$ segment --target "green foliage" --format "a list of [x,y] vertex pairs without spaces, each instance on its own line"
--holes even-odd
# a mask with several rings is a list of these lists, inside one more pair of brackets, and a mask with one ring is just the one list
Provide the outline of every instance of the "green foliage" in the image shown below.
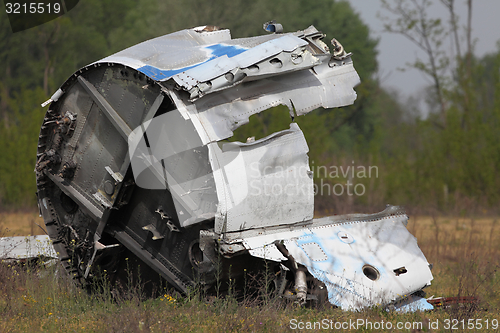
[[[441,178],[451,191],[457,191],[476,198],[487,199],[491,205],[500,199],[498,190],[500,183],[496,175],[500,166],[499,153],[500,131],[500,110],[496,104],[484,94],[490,85],[495,88],[495,95],[500,94],[499,86],[500,54],[497,54],[494,64],[487,58],[474,65],[473,70],[474,75],[469,80],[472,81],[461,87],[457,87],[450,99],[450,107],[447,114],[447,128],[440,132],[436,133],[437,139],[442,144],[435,146],[436,153],[445,158],[446,164]],[[485,77],[484,70],[485,66],[491,66],[492,73]]]
[[37,143],[37,134],[40,130],[40,125],[44,115],[44,110],[40,107],[39,102],[44,100],[45,96],[40,87],[34,90],[25,89],[15,93],[14,98],[8,101],[9,106],[13,112],[9,114],[9,119],[0,120],[0,142],[1,146],[0,161],[0,206],[5,205],[16,207],[33,207],[35,203],[35,198],[34,193],[36,193],[34,167],[36,161]]
[[[447,100],[448,106],[446,110],[446,128],[436,126],[435,115],[431,115],[425,120],[420,120],[413,124],[404,124],[397,126],[406,133],[399,136],[402,141],[398,140],[397,146],[392,146],[394,165],[391,169],[388,198],[399,198],[403,203],[419,205],[431,203],[432,207],[446,209],[463,204],[465,199],[485,207],[494,207],[500,198],[498,190],[500,182],[496,175],[500,167],[500,110],[497,97],[500,92],[500,82],[498,74],[500,70],[500,52],[475,61],[472,70],[473,76],[465,85],[457,86],[451,90]],[[386,154],[385,163],[392,159]],[[411,135],[412,141],[404,140]],[[403,190],[404,187],[411,188],[411,191]]]
[[[472,28],[469,21],[466,27],[464,37],[460,36],[461,32],[458,28],[458,19],[454,10],[454,0],[441,1],[449,13],[449,20],[433,17],[430,10],[431,0],[410,1],[406,0],[383,0],[383,8],[394,16],[384,18],[386,31],[401,34],[425,51],[427,60],[417,59],[408,65],[428,75],[434,81],[428,92],[428,99],[432,101],[431,110],[438,110],[438,113],[431,112],[427,119],[399,125],[406,133],[398,136],[397,144],[390,147],[390,154],[396,158],[394,165],[387,167],[390,171],[387,198],[396,198],[404,203],[412,203],[419,206],[428,205],[433,209],[437,208],[447,210],[467,206],[494,207],[499,199],[498,187],[500,183],[495,174],[500,169],[499,150],[500,129],[499,106],[496,100],[499,90],[500,52],[486,56],[482,59],[474,59],[470,33]],[[467,1],[469,19],[472,11],[472,1]],[[451,48],[442,43],[450,36]],[[466,47],[466,53],[462,56],[463,43]],[[411,191],[404,190],[405,184]],[[407,140],[411,137],[413,142]]]

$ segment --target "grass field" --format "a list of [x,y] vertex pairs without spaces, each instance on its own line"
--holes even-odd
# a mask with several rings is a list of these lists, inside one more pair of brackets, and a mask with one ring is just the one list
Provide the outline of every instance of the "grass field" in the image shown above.
[[[236,302],[233,298],[202,300],[195,296],[181,297],[171,290],[164,290],[161,297],[154,299],[144,299],[140,290],[134,289],[118,297],[113,297],[105,285],[103,294],[90,296],[62,278],[56,279],[53,268],[42,269],[42,274],[37,273],[37,269],[26,270],[6,264],[0,266],[0,332],[210,332],[283,332],[309,329],[354,332],[380,331],[409,332],[439,332],[460,331],[475,332],[500,331],[500,236],[498,218],[485,218],[417,217],[411,216],[408,228],[418,239],[419,245],[433,267],[434,281],[426,290],[428,296],[473,296],[479,299],[479,305],[456,306],[433,311],[403,314],[385,311],[379,308],[368,309],[360,312],[345,312],[338,309],[308,309],[290,305],[285,307],[280,300],[269,300],[257,306],[254,302]],[[9,233],[18,235],[42,232],[39,228],[31,222],[43,223],[36,214],[1,214],[1,228],[9,227]]]
[[2,232],[1,237],[16,236],[37,235],[41,235],[45,234],[45,227],[43,219],[39,216],[38,212],[25,212],[23,213],[0,213],[0,231]]

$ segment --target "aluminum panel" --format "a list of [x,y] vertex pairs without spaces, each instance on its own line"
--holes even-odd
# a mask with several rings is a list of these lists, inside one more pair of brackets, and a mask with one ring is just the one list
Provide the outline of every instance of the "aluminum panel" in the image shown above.
[[312,219],[314,207],[313,200],[313,181],[308,162],[308,147],[302,132],[296,123],[292,123],[289,130],[285,130],[251,143],[236,143],[210,144],[209,148],[211,161],[219,200],[218,215],[225,219],[216,219],[216,232],[241,230],[264,227],[272,225],[284,225]]

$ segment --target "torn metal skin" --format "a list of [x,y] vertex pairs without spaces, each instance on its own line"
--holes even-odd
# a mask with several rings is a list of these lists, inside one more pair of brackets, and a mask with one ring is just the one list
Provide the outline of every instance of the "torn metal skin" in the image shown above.
[[35,236],[24,236],[4,237],[0,237],[0,262],[16,262],[27,263],[27,262],[40,260],[43,262],[48,263],[57,258],[57,253],[55,252],[49,237],[45,235],[39,235]]
[[[350,215],[313,219],[314,199],[312,174],[308,162],[308,147],[302,131],[293,119],[319,107],[334,108],[352,104],[356,98],[354,88],[359,82],[350,54],[333,38],[333,54],[322,40],[324,35],[313,27],[293,33],[280,33],[282,26],[270,21],[266,26],[277,33],[242,39],[231,39],[230,31],[211,26],[184,30],[138,44],[85,67],[69,78],[44,106],[50,104],[40,134],[36,168],[39,206],[50,236],[63,264],[75,279],[86,285],[104,268],[115,281],[126,280],[129,257],[141,264],[140,271],[151,279],[158,275],[183,293],[200,281],[208,291],[221,279],[246,280],[246,273],[258,277],[266,267],[274,270],[273,292],[301,303],[329,302],[344,309],[356,309],[376,305],[403,309],[432,309],[421,295],[432,279],[429,265],[406,226],[408,217],[402,209],[390,206],[380,213],[368,215]],[[253,115],[278,105],[286,105],[290,111],[290,128],[244,143],[224,141]]]

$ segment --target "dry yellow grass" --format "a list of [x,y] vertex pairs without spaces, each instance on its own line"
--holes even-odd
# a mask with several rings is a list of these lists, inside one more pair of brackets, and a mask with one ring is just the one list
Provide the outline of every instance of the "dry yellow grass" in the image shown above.
[[500,305],[499,294],[500,275],[496,273],[500,266],[500,218],[496,217],[485,218],[457,217],[421,217],[415,216],[410,218],[408,228],[412,234],[416,236],[419,244],[429,263],[433,263],[433,271],[434,279],[431,286],[425,290],[429,296],[433,295],[440,296],[478,296],[484,308],[497,309]]
[[480,253],[483,259],[500,254],[500,235],[499,231],[500,227],[499,218],[494,217],[484,218],[430,217],[420,217],[416,216],[409,219],[408,230],[417,238],[419,245],[426,256],[429,262],[440,263],[455,263],[459,262],[466,256]]
[[[285,332],[294,331],[290,321],[320,323],[324,318],[340,323],[361,321],[420,324],[420,328],[403,331],[420,332],[449,332],[445,325],[447,320],[456,320],[458,329],[467,328],[471,320],[476,324],[467,332],[486,332],[486,323],[497,330],[500,317],[500,274],[496,273],[500,265],[500,245],[497,218],[472,219],[443,217],[439,218],[411,216],[408,228],[418,239],[418,243],[429,261],[434,264],[432,285],[425,289],[428,296],[476,296],[480,302],[478,306],[451,307],[430,312],[403,313],[387,312],[380,308],[367,309],[360,312],[348,312],[337,309],[308,309],[291,306],[284,308],[280,302],[271,301],[268,305],[259,306],[237,302],[233,299],[218,299],[209,303],[194,297],[178,297],[176,293],[167,293],[159,298],[143,300],[134,288],[122,299],[112,297],[109,289],[99,289],[99,294],[90,295],[70,284],[64,279],[54,279],[50,266],[45,274],[36,274],[36,270],[23,270],[16,266],[0,265],[0,309],[0,332],[55,331],[102,332],[204,332],[208,331],[227,332]],[[0,214],[1,228],[10,227],[13,233],[25,235],[31,232],[31,222],[44,223],[35,213]],[[363,327],[344,331],[372,331]],[[382,332],[395,332],[393,328],[376,330]],[[440,323],[439,329],[435,329],[430,323]],[[475,326],[479,320],[483,328]],[[35,224],[33,231],[40,230]]]
[[410,216],[408,228],[418,239],[423,238],[434,238],[435,240],[437,230],[438,237],[454,237],[462,240],[465,236],[469,237],[471,231],[474,237],[479,237],[489,241],[490,237],[499,238],[498,231],[500,227],[500,218],[495,217],[481,218],[447,217],[439,217],[435,218],[427,216]]
[[[44,232],[45,228],[43,219],[39,216],[37,212],[27,212],[23,213],[0,213],[0,237],[18,236],[35,235],[40,235],[47,234]],[[40,228],[41,226],[43,230]]]

